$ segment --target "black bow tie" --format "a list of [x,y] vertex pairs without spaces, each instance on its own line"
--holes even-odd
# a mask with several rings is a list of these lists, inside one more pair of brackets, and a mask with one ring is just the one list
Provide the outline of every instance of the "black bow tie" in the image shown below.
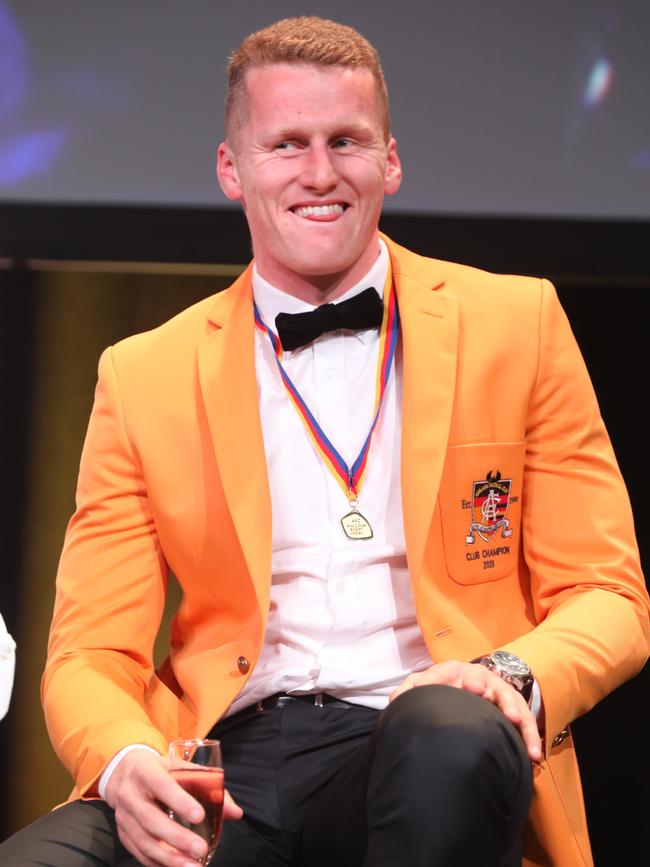
[[383,303],[376,290],[372,287],[339,304],[330,303],[322,305],[312,311],[294,314],[280,313],[275,318],[276,329],[284,351],[290,351],[309,343],[324,333],[339,329],[364,330],[380,326],[383,318]]

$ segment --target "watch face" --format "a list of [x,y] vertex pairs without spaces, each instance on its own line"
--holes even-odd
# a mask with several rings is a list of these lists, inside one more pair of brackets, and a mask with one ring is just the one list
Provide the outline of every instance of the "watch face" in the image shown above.
[[527,678],[530,674],[530,667],[521,659],[515,655],[505,651],[496,651],[492,654],[492,658],[497,666],[505,673],[518,678]]

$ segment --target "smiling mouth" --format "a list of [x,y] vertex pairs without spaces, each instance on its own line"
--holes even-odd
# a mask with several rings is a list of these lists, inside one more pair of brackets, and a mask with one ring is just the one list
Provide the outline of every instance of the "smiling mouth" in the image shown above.
[[300,217],[307,218],[328,218],[337,217],[343,214],[348,206],[340,203],[334,203],[332,204],[314,206],[314,205],[299,206],[291,209],[294,214]]

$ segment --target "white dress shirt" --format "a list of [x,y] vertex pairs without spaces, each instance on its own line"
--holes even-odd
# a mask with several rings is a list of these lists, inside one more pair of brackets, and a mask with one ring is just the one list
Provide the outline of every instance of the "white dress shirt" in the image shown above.
[[[386,706],[390,692],[410,673],[429,667],[431,661],[416,620],[407,567],[401,501],[400,466],[401,430],[401,353],[398,348],[369,453],[365,477],[358,500],[359,510],[372,526],[373,539],[349,540],[339,521],[350,509],[346,494],[307,433],[281,379],[268,335],[256,328],[255,357],[260,411],[272,503],[272,584],[264,647],[253,673],[229,709],[230,714],[277,692],[325,692],[354,703],[381,709]],[[282,365],[326,435],[350,467],[354,463],[369,432],[374,414],[380,337],[378,328],[362,332],[342,330],[326,333],[308,345],[283,354]],[[253,271],[253,294],[262,319],[274,332],[276,314],[308,312],[315,307],[279,290]],[[336,300],[342,302],[373,285],[382,296],[389,265],[388,252],[382,242],[380,255],[366,277]]]

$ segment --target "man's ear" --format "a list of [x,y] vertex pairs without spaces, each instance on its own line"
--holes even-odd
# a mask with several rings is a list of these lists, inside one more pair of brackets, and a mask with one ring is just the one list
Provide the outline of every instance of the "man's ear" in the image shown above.
[[400,189],[402,178],[402,171],[401,162],[397,150],[396,140],[391,136],[388,145],[384,190],[385,194],[390,195],[394,194]]
[[223,142],[218,146],[217,156],[216,173],[221,187],[226,197],[232,200],[240,200],[243,194],[235,159],[232,149],[227,142]]

